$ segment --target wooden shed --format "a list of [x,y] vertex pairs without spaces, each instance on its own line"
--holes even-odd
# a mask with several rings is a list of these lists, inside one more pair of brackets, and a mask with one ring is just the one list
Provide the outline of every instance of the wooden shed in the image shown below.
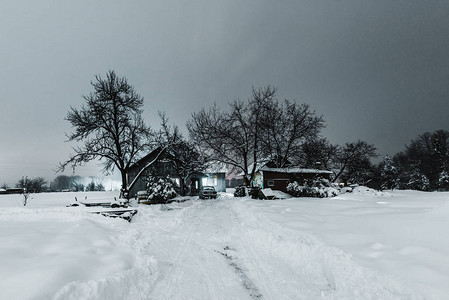
[[303,183],[305,179],[312,179],[321,178],[330,179],[333,173],[331,171],[315,169],[309,169],[296,167],[286,168],[274,168],[264,167],[260,169],[263,180],[263,184],[262,188],[270,188],[274,190],[278,190],[282,191],[287,192],[287,185],[291,182],[297,181],[300,185]]

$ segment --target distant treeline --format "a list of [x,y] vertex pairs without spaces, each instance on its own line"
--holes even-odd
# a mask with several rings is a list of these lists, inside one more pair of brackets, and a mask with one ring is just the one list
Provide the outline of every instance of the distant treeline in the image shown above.
[[100,180],[96,178],[91,178],[90,183],[87,177],[75,176],[58,175],[53,181],[49,183],[42,177],[31,178],[25,177],[21,177],[15,185],[15,189],[11,188],[5,183],[0,188],[6,191],[14,191],[16,192],[22,190],[22,192],[34,193],[49,192],[74,191],[105,191],[105,188]]
[[421,135],[406,146],[404,150],[392,156],[386,156],[372,171],[372,186],[379,189],[411,189],[425,191],[449,191],[449,131],[443,130],[438,130],[431,133],[427,132]]

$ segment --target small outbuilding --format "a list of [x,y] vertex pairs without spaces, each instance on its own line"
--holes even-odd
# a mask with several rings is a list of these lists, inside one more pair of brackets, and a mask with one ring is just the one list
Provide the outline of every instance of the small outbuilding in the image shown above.
[[270,188],[274,190],[279,190],[287,193],[287,185],[291,182],[295,181],[301,184],[306,180],[321,178],[330,180],[333,172],[325,170],[302,168],[297,167],[283,168],[276,168],[263,167],[259,171],[261,177],[262,184],[261,188]]
[[330,180],[334,174],[332,171],[324,170],[318,168],[303,168],[295,166],[291,166],[283,168],[279,168],[271,167],[272,163],[269,161],[265,161],[258,166],[256,169],[254,178],[251,184],[262,189],[266,188],[270,188],[273,190],[279,190],[287,193],[287,185],[292,182],[297,182],[302,185],[306,179],[307,180],[322,178]]

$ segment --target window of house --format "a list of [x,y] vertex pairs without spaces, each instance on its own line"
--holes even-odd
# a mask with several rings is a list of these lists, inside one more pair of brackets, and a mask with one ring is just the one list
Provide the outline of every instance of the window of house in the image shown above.
[[213,178],[213,185],[216,186],[218,185],[218,180],[216,176]]
[[274,180],[268,180],[268,182],[267,182],[269,187],[274,187]]
[[207,186],[207,177],[203,177],[205,178],[202,178],[202,186]]

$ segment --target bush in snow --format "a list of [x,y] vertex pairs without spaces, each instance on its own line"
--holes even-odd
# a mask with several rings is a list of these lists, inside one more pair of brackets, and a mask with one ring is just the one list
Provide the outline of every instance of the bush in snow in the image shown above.
[[438,185],[439,190],[444,191],[445,191],[449,190],[449,175],[447,171],[445,170],[443,170],[440,174],[439,176]]
[[430,183],[429,180],[426,175],[418,173],[419,172],[415,172],[411,174],[409,181],[407,184],[407,186],[411,189],[423,191],[427,191],[429,188]]
[[327,197],[331,197],[338,196],[339,192],[336,186],[326,179],[320,178],[310,180],[304,180],[303,185],[298,184],[298,182],[289,183],[287,187],[288,193],[295,197],[321,197],[319,198]]
[[173,183],[169,177],[162,178],[158,178],[150,175],[147,179],[147,183],[148,199],[155,201],[153,202],[158,202],[163,203],[170,199],[173,199],[176,195],[175,187]]
[[245,186],[239,186],[235,188],[234,197],[245,197],[246,195],[246,191]]

